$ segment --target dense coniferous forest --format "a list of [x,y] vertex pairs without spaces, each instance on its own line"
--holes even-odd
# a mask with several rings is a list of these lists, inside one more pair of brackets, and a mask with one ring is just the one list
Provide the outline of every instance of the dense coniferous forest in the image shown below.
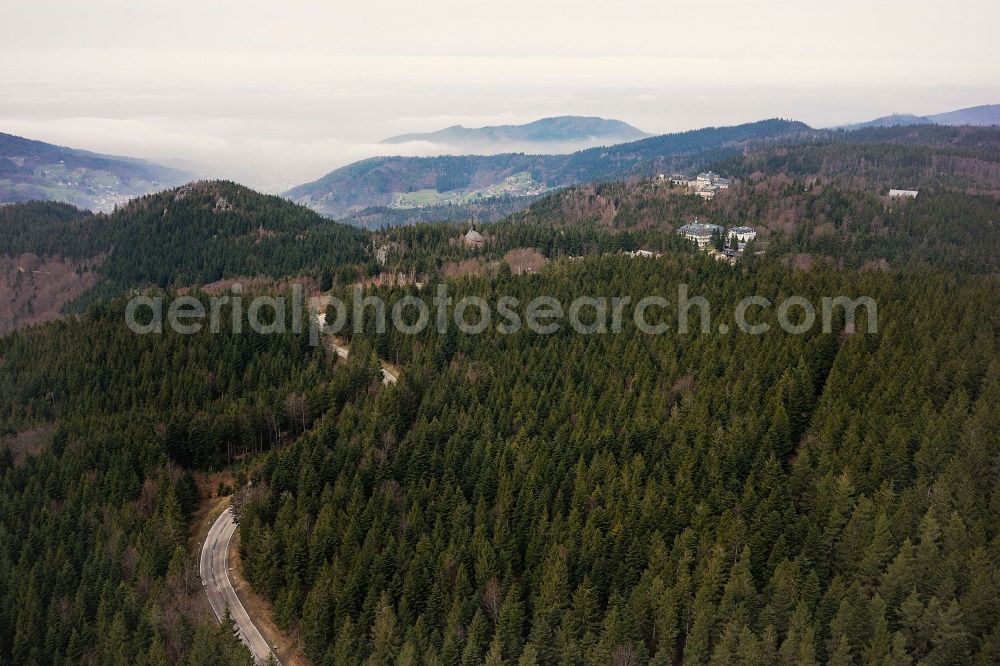
[[994,404],[1000,395],[994,279],[958,278],[933,271],[893,274],[815,270],[806,275],[772,263],[733,270],[706,259],[560,261],[538,277],[462,281],[453,295],[550,295],[675,293],[678,281],[692,281],[715,303],[730,303],[747,294],[869,294],[881,304],[878,333],[750,336],[607,334],[440,336],[363,335],[369,345],[398,351],[407,365],[399,385],[349,404],[288,447],[266,454],[241,515],[242,549],[250,582],[274,601],[277,621],[301,628],[308,653],[316,663],[719,663],[995,663],[999,653],[996,453],[1000,431]]
[[90,258],[107,249],[107,242],[102,238],[96,238],[88,221],[90,211],[80,210],[69,204],[43,201],[31,201],[12,205],[0,206],[0,240],[5,254],[16,255],[31,253],[43,256],[59,256],[67,258]]
[[64,204],[34,202],[0,208],[0,247],[8,248],[6,254],[30,253],[80,260],[93,260],[103,281],[80,300],[82,306],[100,297],[111,298],[131,288],[203,285],[224,279],[264,276],[278,278],[293,275],[319,275],[321,271],[335,271],[341,279],[353,281],[363,274],[372,259],[364,231],[328,220],[307,209],[274,196],[266,196],[230,182],[208,180],[136,199],[112,214],[87,216]]
[[938,147],[890,143],[880,144],[833,142],[792,146],[755,152],[749,155],[720,162],[715,165],[717,169],[742,178],[756,172],[772,174],[783,173],[798,177],[812,175],[837,179],[858,189],[881,190],[896,189],[927,189],[977,193],[1000,193],[1000,148],[990,145],[984,148]]
[[334,358],[296,333],[274,336],[222,328],[220,333],[137,335],[123,326],[123,303],[91,307],[83,317],[19,333],[0,340],[0,424],[4,436],[55,422],[48,445],[37,455],[18,455],[4,439],[2,466],[0,566],[0,655],[14,663],[189,664],[247,663],[249,655],[227,627],[214,629],[198,576],[197,559],[187,551],[190,520],[198,499],[191,471],[223,468],[240,457],[272,448],[297,436],[327,409],[343,403],[376,381],[377,370],[361,360],[333,373]]
[[134,201],[120,214],[126,226],[118,237],[130,243],[117,243],[103,271],[111,281],[125,286],[149,284],[164,287],[175,285],[199,285],[226,278],[261,275],[280,276],[300,274],[320,265],[342,267],[365,262],[367,248],[365,236],[360,230],[326,220],[306,209],[276,197],[262,195],[231,183],[208,182],[195,184]]
[[1000,157],[1000,137],[995,126],[953,126],[920,124],[920,125],[863,128],[825,132],[823,136],[828,140],[852,143],[917,145],[954,150],[973,150],[993,161]]

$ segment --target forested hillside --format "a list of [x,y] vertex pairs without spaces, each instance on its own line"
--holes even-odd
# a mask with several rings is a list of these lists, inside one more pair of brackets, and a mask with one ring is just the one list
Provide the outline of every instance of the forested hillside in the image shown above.
[[112,228],[111,252],[101,271],[111,282],[123,287],[149,284],[160,286],[206,284],[220,279],[259,275],[282,276],[318,271],[322,267],[345,268],[366,260],[366,239],[362,231],[323,219],[311,211],[274,196],[267,196],[228,182],[202,182],[135,200],[106,220],[95,221],[95,226]]
[[[0,658],[14,663],[79,664],[247,663],[248,655],[228,627],[217,628],[203,601],[195,561],[187,552],[188,522],[198,500],[190,470],[222,464],[238,452],[271,447],[289,428],[283,402],[297,391],[320,390],[329,364],[321,352],[294,339],[244,335],[136,335],[124,327],[121,304],[95,309],[81,319],[61,322],[0,339],[0,437],[3,442],[0,557]],[[51,433],[41,451],[26,457],[15,447],[32,428]]]
[[[929,189],[1000,195],[1000,148],[991,145],[963,148],[940,148],[893,143],[876,144],[841,142],[783,147],[728,160],[714,166],[737,177],[759,172],[770,174],[782,173],[795,176],[814,175],[837,179],[839,183],[858,188],[881,189]],[[1000,140],[1000,131],[996,131],[996,138]]]
[[988,151],[994,161],[1000,148],[1000,131],[997,127],[943,126],[920,125],[912,126],[873,128],[864,128],[850,131],[838,130],[823,134],[820,138],[831,141],[842,141],[852,143],[862,143],[914,145],[953,150],[969,150]]
[[85,262],[95,267],[101,282],[75,308],[99,298],[112,298],[131,288],[205,285],[223,279],[258,277],[278,278],[295,275],[318,277],[324,273],[350,282],[364,274],[371,260],[366,234],[357,228],[332,222],[301,206],[225,181],[202,181],[133,200],[109,215],[88,215],[57,204],[27,203],[0,208],[0,247],[13,256],[24,253]]
[[[758,247],[770,256],[826,261],[849,267],[875,266],[896,268],[921,264],[975,273],[994,273],[1000,265],[995,248],[1000,247],[1000,161],[986,161],[930,148],[892,144],[834,143],[774,148],[719,162],[713,168],[737,178],[733,185],[708,202],[681,187],[672,187],[646,179],[575,186],[547,196],[495,226],[499,230],[510,224],[556,227],[596,227],[612,230],[674,230],[695,219],[728,227],[747,225],[758,230]],[[921,190],[916,200],[889,199],[887,193],[893,187],[912,187]]]
[[515,173],[529,171],[533,180],[554,187],[679,172],[691,174],[708,166],[724,174],[743,176],[756,172],[835,176],[866,186],[907,188],[942,187],[959,191],[995,193],[1000,191],[1000,131],[995,127],[953,127],[928,125],[864,128],[853,130],[813,130],[800,123],[773,120],[725,128],[713,128],[659,136],[606,148],[596,148],[567,155],[448,156],[431,158],[385,157],[362,161],[334,171],[318,181],[294,188],[285,195],[328,216],[343,216],[365,226],[456,218],[459,214],[485,221],[527,206],[530,200],[486,201],[464,211],[443,205],[411,210],[378,210],[391,203],[393,194],[431,188],[440,192],[485,187]]
[[[817,267],[805,273],[762,258],[732,267],[680,250],[655,261],[607,257],[557,261],[538,274],[452,281],[452,295],[556,296],[673,294],[682,280],[713,303],[713,322],[731,318],[731,306],[743,295],[869,295],[879,303],[878,332],[869,334],[864,322],[848,335],[839,316],[832,334],[644,335],[627,320],[621,334],[438,335],[432,327],[417,337],[369,330],[352,338],[352,361],[345,364],[296,335],[135,335],[122,326],[121,303],[93,309],[83,318],[18,333],[0,341],[0,417],[8,433],[54,422],[49,443],[27,459],[5,444],[2,505],[4,520],[0,653],[17,663],[219,663],[246,660],[236,641],[210,626],[196,595],[200,587],[182,546],[195,496],[189,471],[225,465],[256,451],[241,498],[241,552],[249,581],[274,602],[276,622],[299,630],[314,663],[761,663],[990,664],[1000,657],[997,475],[1000,323],[995,312],[996,277],[972,278],[930,270],[860,273]],[[366,349],[390,349],[405,367],[399,385],[378,389],[378,368]],[[391,303],[415,288],[379,289]]]
[[421,208],[398,209],[387,206],[372,206],[360,210],[340,219],[340,221],[372,230],[393,226],[411,225],[426,222],[457,221],[464,223],[473,220],[480,225],[496,222],[511,214],[522,210],[545,194],[529,196],[504,196],[477,201],[473,203],[438,205]]
[[1000,431],[995,405],[1000,396],[995,278],[969,279],[932,271],[863,274],[819,269],[804,274],[770,262],[734,269],[697,256],[654,260],[600,259],[556,263],[540,275],[455,282],[453,295],[553,295],[562,300],[581,294],[675,294],[678,281],[694,281],[712,303],[730,304],[745,294],[869,294],[880,304],[878,333],[787,335],[642,335],[628,325],[620,335],[453,335],[364,335],[370,345],[393,348],[407,364],[399,385],[348,403],[288,447],[266,454],[239,518],[245,571],[256,588],[274,601],[277,622],[301,628],[307,652],[316,663],[833,664],[993,664],[1000,658],[997,441]]
[[101,154],[59,146],[0,132],[0,203],[21,202],[32,200],[47,200],[63,202],[86,208],[108,211],[129,198],[176,185],[190,179],[190,175],[178,170],[138,159]]
[[529,172],[532,179],[551,188],[597,180],[620,179],[633,174],[650,175],[662,171],[693,169],[750,147],[805,139],[817,133],[802,123],[773,119],[731,127],[709,128],[659,136],[614,146],[593,148],[566,155],[536,155],[510,154],[486,156],[396,157],[379,157],[361,161],[336,170],[314,182],[301,185],[287,192],[285,196],[327,215],[337,217],[371,206],[383,206],[392,203],[392,193],[431,189],[441,192],[484,187],[520,172]]
[[27,253],[32,253],[41,256],[57,256],[65,258],[92,258],[108,248],[107,240],[94,233],[92,223],[86,222],[91,216],[90,211],[78,209],[70,204],[40,201],[31,201],[10,205],[0,206],[0,247],[5,255],[12,256]]
[[93,287],[97,280],[94,270],[102,259],[101,248],[90,235],[86,221],[90,213],[62,203],[33,201],[19,204],[0,206],[0,336],[25,325],[54,319],[60,316],[63,305]]

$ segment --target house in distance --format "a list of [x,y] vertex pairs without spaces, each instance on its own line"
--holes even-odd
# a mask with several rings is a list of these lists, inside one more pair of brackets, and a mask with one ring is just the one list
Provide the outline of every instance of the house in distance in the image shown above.
[[730,185],[730,181],[711,171],[707,171],[698,174],[695,179],[689,181],[688,186],[694,193],[706,200],[711,200],[721,190],[728,189]]
[[727,230],[719,225],[699,222],[696,217],[695,222],[684,225],[678,229],[678,233],[697,244],[698,250],[704,250],[717,259],[735,262],[750,242],[756,238],[757,232],[753,227],[745,226],[734,227]]
[[471,227],[465,235],[463,239],[464,244],[468,247],[478,248],[483,246],[485,241],[484,237],[477,231]]
[[720,236],[724,233],[724,228],[718,225],[705,223],[699,223],[696,218],[694,222],[684,225],[678,229],[679,233],[689,240],[694,241],[697,245],[699,249],[704,249],[710,245],[714,236]]
[[735,238],[738,243],[745,244],[749,242],[755,238],[757,234],[754,228],[747,226],[732,227],[728,231],[727,237],[730,241]]

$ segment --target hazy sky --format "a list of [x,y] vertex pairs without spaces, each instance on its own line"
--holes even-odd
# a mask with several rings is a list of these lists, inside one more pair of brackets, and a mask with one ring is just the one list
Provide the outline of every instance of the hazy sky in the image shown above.
[[600,2],[553,0],[359,2],[174,0],[170,2],[114,1],[0,0],[0,131],[97,151],[197,163],[205,175],[231,177],[272,192],[319,176],[333,168],[387,150],[378,140],[402,132],[432,130],[457,123],[473,126],[527,121],[560,113],[620,118],[648,132],[665,132],[781,116],[823,127],[897,112],[930,113],[1000,101],[999,1],[995,0],[835,0],[675,0]]

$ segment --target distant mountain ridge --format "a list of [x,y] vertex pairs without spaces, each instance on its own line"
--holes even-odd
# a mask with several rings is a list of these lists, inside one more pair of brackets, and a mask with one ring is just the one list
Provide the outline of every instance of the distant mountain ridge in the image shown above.
[[432,132],[404,134],[383,139],[382,144],[397,144],[419,141],[458,147],[502,148],[506,146],[526,144],[549,144],[581,142],[606,145],[637,140],[651,135],[623,121],[596,117],[570,116],[558,116],[541,119],[521,125],[502,125],[473,128],[456,125]]
[[871,127],[882,127],[903,126],[921,124],[987,126],[1000,125],[1000,104],[991,104],[975,106],[937,114],[923,116],[911,114],[893,114],[881,117],[865,122],[846,125],[841,129],[851,129]]
[[627,143],[556,155],[503,154],[495,155],[449,155],[434,157],[380,157],[363,160],[335,170],[316,181],[292,188],[284,196],[329,216],[340,217],[374,206],[391,206],[395,194],[429,190],[440,192],[464,191],[488,187],[516,174],[527,172],[533,181],[550,188],[588,182],[696,168],[755,146],[817,137],[820,133],[801,122],[778,119],[771,119],[736,126],[707,128],[651,137]]
[[37,200],[66,202],[82,208],[106,212],[131,198],[184,183],[192,179],[191,175],[180,170],[134,158],[102,154],[60,146],[0,132],[0,203],[6,203]]

